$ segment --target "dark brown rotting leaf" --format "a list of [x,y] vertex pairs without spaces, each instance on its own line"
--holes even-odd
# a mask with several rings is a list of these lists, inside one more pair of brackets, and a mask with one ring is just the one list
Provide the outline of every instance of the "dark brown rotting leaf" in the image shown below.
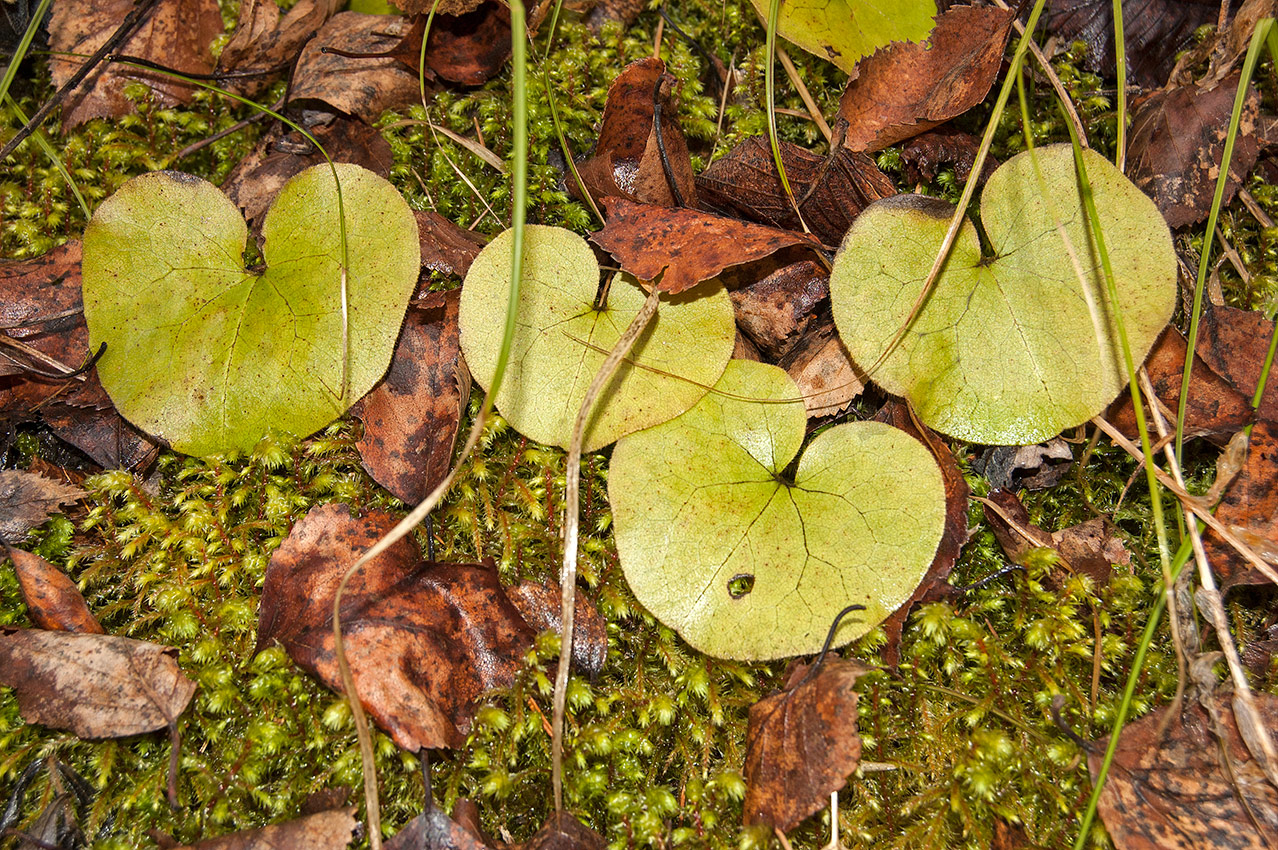
[[[1195,848],[1268,848],[1278,839],[1278,793],[1249,753],[1226,701],[1222,699],[1218,713],[1224,736],[1218,739],[1206,710],[1194,703],[1164,728],[1169,706],[1125,725],[1097,808],[1116,846],[1129,850],[1175,850]],[[1257,708],[1269,729],[1278,726],[1278,698],[1268,694],[1256,694]],[[1104,754],[1106,741],[1100,740],[1087,757],[1091,776],[1096,777]]]
[[[1123,6],[1125,52],[1128,65],[1129,81],[1146,88],[1155,88],[1165,84],[1174,65],[1177,52],[1188,44],[1199,27],[1217,21],[1220,0],[1125,0]],[[1116,66],[1113,35],[1112,0],[1049,0],[1046,27],[1066,43],[1079,39],[1089,45],[1082,64],[1089,70],[1113,78]],[[1236,7],[1239,0],[1232,0],[1231,6]]]
[[1072,572],[1089,576],[1098,586],[1109,582],[1113,565],[1129,565],[1132,557],[1114,530],[1104,519],[1096,518],[1050,533],[1031,522],[1028,512],[1015,494],[1007,490],[993,490],[987,500],[997,508],[984,505],[986,520],[1007,557],[1014,563],[1023,564],[1026,553],[1035,548],[1050,548],[1057,552],[1063,564]]
[[356,444],[364,467],[377,482],[403,502],[415,505],[441,482],[450,468],[462,410],[469,397],[470,377],[460,354],[457,319],[460,290],[430,294],[429,298],[414,302],[407,313],[386,378],[351,409],[364,423],[364,433]]
[[418,102],[420,95],[417,75],[394,57],[356,58],[321,52],[326,46],[354,54],[383,54],[397,47],[412,24],[397,16],[369,15],[352,12],[341,12],[331,18],[302,51],[294,72],[289,102],[320,101],[339,111],[357,117],[370,124],[381,116],[384,111]]
[[[222,190],[244,213],[251,226],[257,227],[276,196],[289,179],[309,167],[327,162],[323,154],[300,133],[277,123],[235,167],[221,186]],[[326,113],[311,113],[303,123],[307,130],[322,145],[334,162],[354,163],[387,178],[393,163],[393,152],[381,133],[361,121]]]
[[354,816],[355,806],[345,807],[303,816],[295,819],[257,829],[238,832],[181,846],[173,850],[340,850],[347,847],[354,838],[358,824]]
[[[235,31],[219,56],[218,71],[237,74],[223,81],[225,87],[250,97],[260,94],[275,80],[282,77],[303,46],[342,5],[340,0],[300,0],[281,17],[280,6],[273,0],[242,0]],[[247,72],[265,72],[247,77]]]
[[544,825],[528,841],[523,844],[520,850],[603,850],[605,844],[601,836],[593,830],[587,827],[569,813],[561,810],[552,812]]
[[[104,469],[125,469],[139,472],[147,469],[159,454],[159,445],[120,416],[112,406],[104,409],[80,407],[56,402],[44,405],[40,412],[43,419],[57,437],[78,449]],[[96,373],[93,373],[93,382],[97,384]]]
[[631,202],[620,198],[605,198],[607,220],[603,230],[592,235],[590,239],[615,256],[622,268],[641,280],[652,281],[660,277],[658,289],[674,295],[714,277],[725,269],[762,259],[784,248],[803,245],[816,249],[815,242],[805,235],[739,221],[690,209],[675,209]]
[[[905,143],[901,150],[904,175],[908,181],[915,184],[932,181],[940,171],[942,166],[947,164],[953,168],[955,176],[961,182],[967,180],[979,149],[979,140],[970,134],[948,125],[940,125],[935,129],[914,137]],[[998,161],[991,156],[987,156],[979,182],[983,184],[998,166]]]
[[[837,246],[859,212],[874,201],[896,194],[894,183],[865,155],[841,147],[830,160],[788,142],[780,142],[782,160],[796,200],[811,231],[826,245]],[[765,137],[751,137],[738,144],[728,155],[716,161],[696,179],[702,203],[712,210],[785,229],[799,230],[800,223],[780,181],[768,141]]]
[[[1129,175],[1133,182],[1152,197],[1172,229],[1184,227],[1205,220],[1212,204],[1239,76],[1235,75],[1207,89],[1193,84],[1155,93],[1138,105],[1133,114],[1129,152]],[[1234,146],[1223,203],[1228,204],[1258,158],[1260,146],[1254,132],[1261,99],[1253,86],[1246,97]]]
[[[1278,423],[1263,421],[1256,423],[1251,433],[1245,462],[1241,470],[1227,486],[1215,517],[1247,545],[1272,563],[1278,552]],[[1214,531],[1209,529],[1202,537],[1209,562],[1222,590],[1238,585],[1267,585],[1271,581],[1253,567]]]
[[435,212],[415,211],[418,227],[423,270],[451,277],[463,278],[477,254],[487,243],[482,235],[462,228]]
[[598,34],[608,22],[615,21],[621,24],[623,29],[628,28],[636,21],[638,16],[646,7],[644,0],[600,0],[592,4],[582,4],[590,6],[586,18],[587,25]]
[[[1266,319],[1261,313],[1228,307],[1213,307],[1204,311],[1201,320],[1197,352],[1211,369],[1231,383],[1250,401],[1254,397],[1270,341],[1274,332],[1274,323]],[[1278,421],[1278,382],[1272,374],[1266,385],[1256,417],[1262,420]]]
[[85,634],[27,629],[0,635],[0,684],[15,688],[22,717],[28,722],[70,731],[82,738],[112,738],[151,732],[168,726],[185,710],[197,685],[181,673],[176,660],[176,650],[146,642],[102,634]]
[[[591,601],[579,590],[577,594],[572,646],[572,664],[593,679],[600,673],[607,659],[608,646],[607,623]],[[529,626],[537,632],[549,630],[559,632],[561,627],[562,593],[558,584],[552,585],[526,581],[506,589],[507,596]]]
[[[212,70],[211,41],[222,33],[223,25],[217,0],[160,0],[133,36],[114,52],[154,61],[181,72],[205,74]],[[50,66],[54,85],[60,87],[79,70],[85,58],[107,42],[134,6],[133,0],[64,0],[54,5],[49,27],[51,55]],[[193,88],[166,76],[118,64],[103,64],[93,71],[62,103],[62,127],[66,130],[97,117],[116,118],[133,112],[134,105],[124,94],[125,87],[136,80],[150,84],[159,105],[190,102]]]
[[973,470],[985,476],[993,489],[1042,490],[1056,486],[1070,470],[1074,457],[1069,444],[1059,436],[1045,443],[1027,446],[1000,446],[986,448],[973,463]]
[[828,656],[817,673],[806,679],[810,667],[800,663],[790,671],[785,690],[761,700],[750,708],[744,771],[747,788],[742,815],[746,824],[769,824],[786,833],[829,802],[830,795],[844,786],[847,776],[856,769],[861,753],[861,739],[856,728],[858,696],[854,689],[855,681],[869,669],[856,662]]
[[890,399],[876,414],[875,419],[901,429],[926,445],[940,468],[946,495],[946,519],[944,531],[934,559],[913,594],[884,621],[886,640],[883,650],[884,664],[894,668],[899,664],[900,641],[903,629],[911,611],[917,604],[947,598],[955,592],[947,581],[968,535],[967,513],[970,488],[951,450],[940,436],[915,421],[904,402]]
[[[610,85],[599,136],[593,155],[577,166],[587,190],[597,199],[610,196],[668,207],[677,205],[661,160],[654,119],[656,97],[660,98],[662,109],[661,138],[675,183],[685,206],[696,206],[696,186],[686,141],[677,121],[673,94],[676,78],[666,72],[664,61],[650,57],[630,63]],[[577,194],[576,181],[570,181],[570,193]],[[656,88],[660,81],[661,87],[659,96]]]
[[789,374],[801,391],[806,412],[809,418],[832,416],[841,411],[865,389],[864,374],[851,360],[837,332],[829,309],[822,309],[809,326],[777,364]]
[[782,268],[754,284],[736,289],[730,293],[733,302],[737,324],[752,340],[763,354],[774,361],[785,355],[796,343],[813,321],[817,305],[829,298],[828,273],[823,266],[813,260],[805,260]]
[[876,151],[920,133],[961,114],[983,101],[998,73],[1015,13],[992,7],[957,6],[940,15],[927,43],[895,42],[860,62],[841,99],[838,115],[848,123],[843,145],[854,151]]
[[459,16],[471,12],[486,0],[438,0],[438,7],[435,6],[437,0],[397,0],[395,6],[408,15],[426,15],[435,7],[436,16],[442,15]]
[[[1196,353],[1191,376],[1184,432],[1186,436],[1211,436],[1224,440],[1252,421],[1253,415],[1249,399],[1216,372]],[[1162,334],[1144,363],[1157,398],[1165,409],[1165,419],[1173,424],[1180,399],[1180,389],[1187,347],[1186,339],[1175,327],[1169,327]],[[1126,435],[1134,439],[1137,431],[1130,393],[1125,390],[1106,412],[1104,417]],[[1147,411],[1145,420],[1150,423]]]
[[103,634],[104,630],[92,614],[75,584],[63,571],[38,555],[6,546],[8,556],[12,560],[22,596],[32,623],[38,628],[45,630]]
[[[485,565],[422,563],[413,544],[405,538],[353,576],[343,600],[343,627],[346,652],[361,702],[373,718],[405,750],[460,746],[469,730],[476,699],[491,688],[511,685],[534,635],[505,595],[494,568]],[[333,645],[331,610],[337,585],[350,563],[396,524],[396,517],[378,512],[354,520],[343,505],[324,505],[311,510],[273,555],[266,575],[259,618],[258,649],[277,639],[297,663],[336,691],[342,688]]]
[[20,470],[0,470],[0,541],[13,543],[20,542],[30,530],[41,525],[52,515],[60,512],[59,507],[85,497],[83,489]]
[[439,808],[432,803],[423,813],[414,818],[384,844],[385,850],[488,850],[487,844],[477,831],[449,817]]
[[426,61],[428,68],[444,80],[464,85],[480,85],[498,73],[510,57],[511,51],[509,6],[492,0],[487,0],[471,10],[460,14],[436,14],[428,39]]

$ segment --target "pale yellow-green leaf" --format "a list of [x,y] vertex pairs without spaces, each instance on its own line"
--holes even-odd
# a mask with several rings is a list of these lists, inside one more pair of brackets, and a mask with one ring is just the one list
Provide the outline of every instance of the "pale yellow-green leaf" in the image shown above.
[[[788,41],[850,73],[859,60],[894,42],[924,40],[932,30],[937,9],[934,0],[895,0],[889,3],[878,0],[782,0],[779,12],[778,33]],[[751,0],[763,21],[768,21],[769,0]]]
[[639,602],[697,649],[719,657],[759,660],[818,652],[836,614],[847,605],[862,604],[867,610],[846,617],[836,636],[836,646],[853,640],[883,620],[912,594],[931,563],[945,527],[945,493],[940,470],[928,450],[905,432],[877,422],[851,422],[822,430],[804,450],[790,484],[784,474],[802,445],[807,417],[796,386],[781,368],[733,359],[713,391],[676,420],[620,439],[614,451],[609,474],[609,496],[622,568]]

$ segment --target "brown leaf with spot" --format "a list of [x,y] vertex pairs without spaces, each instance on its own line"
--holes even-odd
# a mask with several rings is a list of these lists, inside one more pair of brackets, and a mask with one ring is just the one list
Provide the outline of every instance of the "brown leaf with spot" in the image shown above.
[[817,247],[815,242],[807,236],[688,209],[674,209],[648,204],[639,204],[619,198],[605,198],[604,203],[607,213],[605,229],[591,235],[591,240],[614,255],[623,269],[645,282],[661,278],[656,287],[663,292],[677,294],[716,276],[727,268],[760,260],[782,249],[797,246]]
[[387,376],[351,410],[364,422],[364,433],[356,444],[366,471],[399,500],[411,504],[419,502],[441,482],[449,471],[463,407],[470,396],[470,375],[461,357],[458,335],[458,306],[460,290],[436,293],[409,306]]
[[967,512],[970,488],[953,454],[944,439],[912,418],[907,403],[891,399],[876,414],[875,419],[903,430],[926,445],[940,468],[946,495],[946,519],[943,535],[933,560],[922,580],[911,596],[884,621],[886,640],[883,650],[884,664],[894,668],[898,665],[901,635],[912,608],[921,603],[947,598],[955,592],[947,580],[968,537]]
[[260,94],[285,73],[304,45],[343,4],[338,0],[300,0],[282,15],[276,0],[242,0],[236,27],[218,59],[219,73],[235,74],[222,82],[223,86],[249,97]]
[[[1180,228],[1205,220],[1212,204],[1239,77],[1235,75],[1207,89],[1193,84],[1154,93],[1136,107],[1133,115],[1128,159],[1130,179],[1153,199],[1171,228]],[[1227,205],[1258,158],[1260,145],[1254,133],[1261,100],[1253,86],[1245,98],[1223,201]]]
[[[1278,555],[1278,423],[1264,421],[1256,423],[1251,433],[1245,461],[1240,471],[1226,487],[1221,501],[1216,511],[1216,518],[1259,555],[1272,563]],[[1210,564],[1222,591],[1237,585],[1267,585],[1271,581],[1253,567],[1213,530],[1209,529],[1203,535],[1203,543]]]
[[983,101],[998,74],[1015,13],[994,7],[956,6],[938,16],[930,38],[924,43],[897,42],[860,61],[840,101],[839,116],[848,123],[843,145],[854,151],[876,151],[918,134],[963,113]]
[[785,833],[828,804],[831,793],[841,789],[859,762],[862,743],[856,727],[858,696],[853,688],[858,678],[870,669],[854,661],[827,655],[819,670],[809,677],[810,666],[798,663],[791,671],[784,690],[759,701],[750,708],[744,773],[747,786],[742,815],[745,825],[768,824]]
[[[1274,324],[1258,312],[1226,307],[1211,307],[1202,313],[1197,352],[1212,370],[1223,377],[1242,393],[1249,403],[1255,394],[1270,341],[1274,332]],[[1272,374],[1267,382],[1256,415],[1259,420],[1278,421],[1278,382]]]
[[[571,658],[571,664],[594,679],[600,673],[607,658],[608,647],[607,622],[582,592],[578,591],[575,612]],[[560,632],[562,620],[562,593],[559,585],[526,581],[506,588],[506,595],[533,631],[541,632],[549,630]]]
[[[1233,713],[1222,699],[1217,712],[1224,732],[1218,737],[1206,712],[1199,704],[1190,705],[1183,714],[1175,717],[1162,735],[1165,716],[1175,708],[1168,706],[1127,724],[1122,731],[1111,768],[1097,807],[1115,846],[1124,850],[1199,850],[1204,847],[1248,850],[1272,847],[1278,839],[1278,792],[1253,760],[1240,735]],[[1261,716],[1270,729],[1278,728],[1278,698],[1260,692],[1254,696]],[[1089,770],[1095,779],[1107,744],[1102,739],[1088,755]]]
[[[796,200],[810,229],[825,245],[838,246],[854,218],[872,202],[896,194],[895,185],[866,154],[840,148],[828,159],[784,140],[780,144],[782,160]],[[711,210],[784,229],[801,230],[801,225],[777,173],[771,149],[765,136],[747,138],[697,177],[697,186],[703,203]]]
[[511,54],[510,21],[509,6],[492,0],[486,0],[471,10],[460,14],[436,14],[428,39],[426,61],[427,67],[442,79],[462,85],[473,86],[482,84],[497,74],[506,64]]
[[425,211],[414,211],[418,226],[423,270],[451,277],[464,278],[472,262],[488,241],[482,235],[462,228],[435,212]]
[[60,512],[59,507],[85,497],[83,489],[20,470],[0,470],[0,541],[19,542],[31,530],[41,525],[52,515]]
[[340,850],[347,847],[354,839],[358,823],[354,816],[355,806],[346,806],[251,830],[247,830],[197,842],[191,845],[183,845],[173,850]]
[[384,54],[398,47],[412,24],[401,17],[347,12],[335,14],[303,49],[294,71],[289,104],[315,100],[371,124],[387,110],[419,102],[418,76],[395,57],[349,57],[321,51],[327,47],[357,54]]
[[784,356],[799,340],[815,320],[817,306],[829,298],[829,274],[823,266],[813,260],[805,260],[783,267],[755,283],[730,291],[737,324],[763,354],[774,361]]
[[[678,206],[661,160],[654,117],[657,99],[662,104],[661,140],[684,206],[696,206],[697,187],[685,138],[677,120],[674,93],[676,78],[667,73],[663,60],[649,57],[629,64],[615,79],[609,89],[598,140],[593,155],[578,165],[578,171],[588,191],[597,199],[613,196],[636,202],[669,207]],[[575,181],[569,181],[570,192],[576,197],[578,192]]]
[[82,738],[114,738],[150,732],[169,726],[184,711],[197,686],[181,672],[176,659],[176,650],[147,642],[113,636],[27,629],[0,635],[0,683],[15,689],[23,720],[70,731]]
[[[1253,420],[1253,413],[1248,398],[1211,368],[1196,351],[1189,390],[1184,433],[1188,436],[1209,436],[1225,439]],[[1180,400],[1180,389],[1187,347],[1185,337],[1174,327],[1169,326],[1161,335],[1146,360],[1144,366],[1171,429]],[[1124,391],[1105,413],[1105,418],[1127,436],[1137,438],[1137,429],[1130,393]],[[1156,432],[1146,409],[1146,420],[1152,434]]]
[[92,614],[75,584],[63,571],[38,555],[6,546],[9,557],[13,562],[23,600],[27,607],[28,615],[37,628],[47,630],[103,634],[104,630]]
[[[224,29],[217,0],[159,0],[131,38],[127,39],[115,53],[147,59],[181,72],[207,75],[213,68],[210,44]],[[62,0],[54,5],[49,24],[50,65],[54,86],[61,87],[78,71],[86,58],[106,43],[133,8],[134,0]],[[150,85],[160,106],[191,102],[193,87],[162,75],[122,65],[102,62],[62,103],[62,128],[68,130],[96,117],[115,118],[131,113],[135,106],[124,96],[124,88],[137,80]]]
[[[422,561],[413,543],[404,538],[353,576],[343,597],[342,620],[346,651],[361,703],[379,725],[405,750],[461,746],[469,729],[477,699],[489,689],[511,685],[534,635],[506,596],[493,567],[469,564],[437,564]],[[336,585],[350,564],[396,524],[397,518],[379,511],[355,520],[344,505],[323,505],[310,510],[272,557],[266,574],[259,617],[258,650],[277,639],[300,666],[316,675],[326,686],[341,692],[341,681],[334,650],[331,616]]]
[[799,339],[777,363],[796,383],[802,395],[807,417],[812,418],[836,415],[865,389],[865,374],[851,360],[837,332],[830,312],[827,307],[821,311]]
[[561,810],[552,812],[545,823],[528,841],[521,845],[520,850],[603,850],[605,843],[602,837],[593,830],[587,827],[569,813]]
[[1056,551],[1065,567],[1075,573],[1087,575],[1099,586],[1109,582],[1113,565],[1129,565],[1132,557],[1111,525],[1099,517],[1050,533],[1031,522],[1028,512],[1018,497],[1009,490],[993,490],[983,506],[986,520],[1008,559],[1022,565],[1026,553],[1035,548],[1050,548]]

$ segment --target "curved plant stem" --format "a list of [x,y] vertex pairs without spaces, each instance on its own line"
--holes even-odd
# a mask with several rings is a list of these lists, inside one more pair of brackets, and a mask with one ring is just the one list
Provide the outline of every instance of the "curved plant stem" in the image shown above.
[[[37,128],[32,132],[32,137],[65,181],[76,199],[87,221],[92,216],[92,212],[72,176],[66,168],[58,154],[41,129]],[[3,100],[13,111],[18,120],[25,123],[28,119],[19,105],[6,90],[3,95]]]
[[786,195],[796,214],[805,233],[811,232],[803,217],[787,176],[780,150],[777,129],[775,102],[775,72],[776,38],[781,0],[770,0],[766,31],[765,86],[766,109],[769,140],[777,173]]

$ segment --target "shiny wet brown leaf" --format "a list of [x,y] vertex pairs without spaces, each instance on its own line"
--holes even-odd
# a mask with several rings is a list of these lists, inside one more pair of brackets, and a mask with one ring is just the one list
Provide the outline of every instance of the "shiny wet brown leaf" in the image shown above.
[[592,235],[590,239],[614,255],[624,270],[645,281],[661,278],[657,286],[661,291],[676,294],[714,277],[727,268],[763,259],[785,248],[816,245],[804,235],[688,209],[674,209],[648,204],[638,204],[619,198],[606,198],[604,203],[608,216],[604,229]]
[[385,850],[488,850],[488,845],[478,831],[449,817],[439,808],[432,804],[421,814],[414,818],[384,844]]
[[786,833],[829,803],[830,795],[844,786],[847,776],[856,769],[861,753],[861,740],[857,730],[857,695],[854,689],[855,681],[869,669],[856,662],[828,656],[815,674],[808,678],[809,666],[801,663],[792,670],[785,690],[761,700],[750,708],[744,773],[747,786],[742,815],[746,824],[769,824]]
[[926,43],[894,43],[860,62],[841,99],[838,115],[849,123],[843,144],[853,151],[876,151],[918,134],[963,113],[982,102],[999,73],[1014,14],[994,7],[957,6],[938,16],[934,30]]
[[356,444],[365,469],[379,483],[404,503],[417,504],[443,480],[450,468],[462,411],[470,395],[470,377],[460,354],[457,319],[460,290],[431,294],[409,306],[387,376],[351,410],[364,423],[364,433]]
[[815,318],[817,305],[827,300],[829,293],[829,273],[823,266],[813,260],[804,260],[781,268],[756,283],[730,291],[737,324],[765,356],[774,362],[786,354],[798,342]]
[[[979,139],[947,124],[912,138],[901,147],[901,158],[905,177],[911,183],[918,184],[932,181],[945,165],[952,168],[956,179],[961,182],[967,180],[979,149]],[[979,182],[983,183],[1000,164],[994,157],[987,155]]]
[[[1125,726],[1097,808],[1109,833],[1119,850],[1199,850],[1203,848],[1229,848],[1245,850],[1271,847],[1278,838],[1278,791],[1270,784],[1244,744],[1226,700],[1221,699],[1218,712],[1223,728],[1223,741],[1214,734],[1206,710],[1196,704],[1172,719],[1165,735],[1159,736],[1169,706]],[[1278,727],[1278,697],[1257,693],[1255,702],[1267,727]],[[1093,779],[1097,775],[1106,741],[1100,741],[1087,758]]]
[[85,634],[27,629],[0,635],[0,684],[15,688],[22,717],[28,722],[70,731],[82,738],[112,738],[151,732],[171,725],[187,706],[197,686],[178,669],[176,650],[146,642],[103,634]]
[[321,51],[327,47],[358,54],[382,54],[397,48],[412,24],[397,16],[368,15],[347,11],[334,15],[303,49],[294,72],[289,103],[319,101],[338,111],[354,116],[369,124],[375,121],[387,110],[420,102],[418,76],[395,57],[349,57]]
[[[1225,489],[1222,499],[1216,511],[1216,517],[1246,544],[1272,564],[1278,551],[1278,423],[1264,421],[1256,423],[1251,433],[1245,461],[1241,469]],[[1268,585],[1270,580],[1253,567],[1214,531],[1210,529],[1203,534],[1203,544],[1213,571],[1222,590],[1238,585]]]
[[[578,591],[575,611],[571,659],[572,666],[594,679],[600,673],[607,659],[608,646],[607,623],[596,607]],[[562,593],[559,585],[525,581],[505,589],[507,596],[529,626],[538,632],[550,630],[559,633],[562,621]]]
[[234,74],[223,81],[223,86],[250,97],[255,97],[286,73],[304,45],[343,4],[338,0],[300,0],[283,14],[276,0],[242,0],[235,29],[218,59],[218,71]]
[[354,838],[358,823],[354,817],[355,807],[349,806],[304,816],[258,829],[242,831],[181,846],[173,850],[340,850],[347,847]]
[[520,850],[603,850],[605,843],[600,835],[580,822],[577,818],[564,811],[551,812],[545,824],[526,842],[520,846]]
[[101,634],[105,631],[92,614],[75,584],[63,571],[38,555],[6,546],[7,553],[13,563],[21,594],[31,621],[38,629]]
[[22,470],[0,470],[0,542],[17,543],[24,539],[31,530],[43,524],[51,516],[62,511],[59,506],[72,503],[87,494],[80,488]]

